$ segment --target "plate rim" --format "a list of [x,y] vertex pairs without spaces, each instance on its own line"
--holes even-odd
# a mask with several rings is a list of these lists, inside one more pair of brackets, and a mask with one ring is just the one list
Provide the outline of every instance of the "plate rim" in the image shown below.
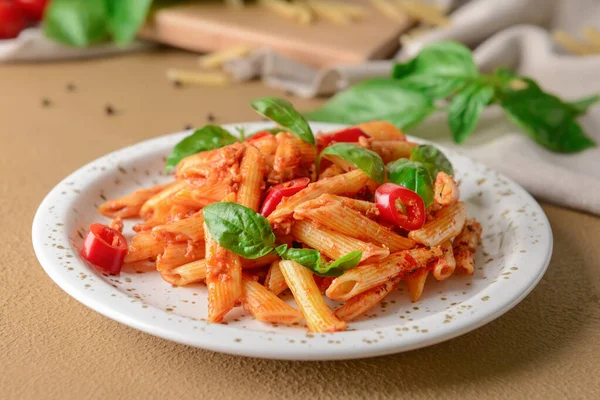
[[[519,303],[535,288],[546,272],[553,252],[553,233],[547,216],[537,201],[516,182],[493,169],[486,167],[491,173],[495,173],[518,189],[536,211],[544,226],[543,230],[547,236],[548,245],[536,275],[528,275],[526,282],[520,284],[524,288],[508,299],[502,298],[488,305],[482,316],[475,320],[468,318],[458,320],[448,327],[424,336],[417,340],[405,340],[400,344],[396,341],[384,341],[366,346],[330,346],[324,351],[322,346],[299,348],[292,346],[255,346],[237,345],[231,342],[216,340],[198,331],[197,336],[191,338],[151,322],[146,316],[139,314],[130,315],[128,311],[119,310],[97,300],[83,289],[70,283],[56,261],[46,252],[40,235],[46,233],[44,222],[49,205],[58,194],[59,186],[85,172],[91,166],[104,160],[132,150],[137,147],[151,144],[156,141],[171,140],[190,132],[183,131],[158,136],[118,149],[95,159],[72,172],[53,187],[46,195],[36,211],[32,225],[32,240],[34,251],[40,264],[48,276],[65,292],[87,307],[113,320],[146,333],[186,345],[229,354],[270,359],[295,360],[337,360],[363,358],[398,353],[422,348],[446,341],[470,332],[494,320],[507,312]],[[232,131],[235,126],[265,127],[269,122],[242,122],[232,124],[223,124],[224,128]],[[342,124],[310,123],[315,127],[320,126],[322,130],[337,129],[346,125]],[[458,152],[436,144],[443,151],[461,155],[477,166],[482,164]],[[217,324],[208,324],[218,332],[233,329]],[[264,332],[248,330],[242,333],[246,336],[262,336]],[[148,304],[150,312],[166,313],[166,311]],[[428,141],[408,136],[412,140],[424,143]],[[351,332],[341,332],[325,335],[343,335]]]

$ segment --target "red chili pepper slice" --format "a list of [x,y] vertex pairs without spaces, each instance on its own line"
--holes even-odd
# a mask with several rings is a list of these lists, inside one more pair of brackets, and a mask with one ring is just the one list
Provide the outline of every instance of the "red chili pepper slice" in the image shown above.
[[126,238],[118,231],[102,224],[94,223],[90,227],[81,251],[81,256],[104,271],[111,274],[119,274],[123,263],[124,258],[128,250]]
[[[376,205],[380,212],[380,215],[386,220],[393,223],[406,230],[416,230],[421,228],[425,222],[425,208],[423,199],[415,192],[401,186],[391,183],[386,183],[378,187],[375,193],[375,199]],[[398,202],[403,205],[406,213],[402,213],[398,206]]]
[[319,148],[322,149],[328,146],[333,143],[340,142],[346,142],[351,143],[358,142],[360,137],[364,137],[369,138],[370,136],[368,135],[358,127],[351,127],[327,134],[319,135],[317,140]]
[[289,197],[297,193],[308,186],[310,179],[306,177],[304,178],[299,178],[273,186],[269,191],[262,205],[260,212],[262,215],[266,217],[274,211],[284,197]]
[[263,132],[259,132],[251,136],[250,138],[246,139],[246,142],[250,142],[256,140],[257,140],[266,136],[272,136],[273,134],[268,131],[261,131]]

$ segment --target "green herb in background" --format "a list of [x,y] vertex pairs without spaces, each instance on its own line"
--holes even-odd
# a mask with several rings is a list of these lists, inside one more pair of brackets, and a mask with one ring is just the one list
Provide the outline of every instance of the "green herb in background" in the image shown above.
[[165,169],[167,172],[174,168],[184,158],[190,155],[209,150],[213,150],[237,142],[237,139],[226,130],[216,125],[207,125],[202,128],[197,130],[185,138],[176,145],[166,160]]
[[408,62],[394,65],[391,79],[377,78],[363,82],[337,94],[321,108],[305,114],[310,120],[354,124],[379,119],[388,120],[402,129],[408,128],[421,121],[434,111],[433,103],[443,101],[447,104],[448,122],[455,142],[462,143],[474,130],[484,109],[491,104],[499,104],[509,117],[539,144],[552,151],[559,152],[577,152],[596,145],[583,131],[575,118],[586,112],[591,105],[600,100],[598,95],[568,103],[544,91],[530,78],[519,76],[502,67],[490,75],[479,74],[470,50],[461,44],[453,42],[439,42],[424,48],[419,55]]

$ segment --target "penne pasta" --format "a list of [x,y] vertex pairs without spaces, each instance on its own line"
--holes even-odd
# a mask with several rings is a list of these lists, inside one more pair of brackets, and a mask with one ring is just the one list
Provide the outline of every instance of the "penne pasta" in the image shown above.
[[264,176],[266,167],[264,158],[256,147],[249,146],[246,150],[240,165],[240,173],[241,179],[237,195],[237,201],[238,203],[254,210],[258,211],[260,204],[262,190],[264,186]]
[[325,229],[314,223],[300,220],[292,224],[291,233],[296,240],[309,246],[317,250],[332,260],[336,260],[353,251],[362,250],[362,255],[361,262],[371,258],[382,258],[389,255],[389,249],[377,246],[351,237],[329,229]]
[[395,278],[386,282],[385,282],[350,299],[342,306],[335,311],[335,315],[340,319],[344,321],[350,321],[367,312],[378,304],[392,291],[396,288],[400,280],[399,278]]
[[424,3],[426,2],[411,0],[397,0],[397,3],[402,11],[403,11],[411,18],[431,26],[441,26],[448,25],[452,22],[437,5]]
[[256,281],[251,277],[243,274],[242,281],[242,305],[244,309],[252,314],[257,320],[265,322],[274,323],[290,324],[298,322],[303,319],[303,313],[287,304],[275,294]]
[[325,193],[342,195],[340,194],[352,195],[357,193],[364,189],[372,180],[361,170],[357,169],[349,172],[309,184],[308,187],[288,198],[283,200],[268,218],[271,223],[274,223],[292,215],[296,207],[306,201],[316,198]]
[[152,229],[152,233],[157,240],[166,241],[189,241],[196,242],[204,239],[204,217],[202,211],[199,211],[188,218],[176,221],[168,224],[157,226]]
[[309,176],[311,175],[311,171],[316,155],[315,150],[313,146],[299,139],[287,132],[279,132],[276,137],[278,143],[273,162],[273,169],[271,174],[267,180],[271,183],[281,183],[295,178]]
[[327,167],[328,168],[323,169],[319,175],[318,180],[320,180],[328,178],[342,174],[345,172],[341,167],[335,164],[333,164]]
[[145,202],[146,202],[155,195],[161,192],[172,184],[167,184],[165,185],[157,185],[153,187],[145,189],[140,189],[120,198],[107,201],[98,208],[99,212],[105,216],[112,218],[134,218],[140,216],[140,211]]
[[420,268],[414,272],[405,276],[404,280],[406,281],[407,286],[412,302],[417,302],[420,298],[422,294],[424,287],[429,271],[425,268]]
[[227,49],[220,51],[207,54],[202,56],[198,58],[198,62],[201,67],[205,69],[212,69],[221,67],[228,61],[238,58],[247,56],[250,52],[251,48],[243,46],[236,47]]
[[372,219],[379,216],[379,211],[375,203],[369,202],[370,201],[359,200],[342,196],[339,196],[331,194],[322,194],[320,198],[333,201],[339,201],[345,206],[353,210],[357,211],[367,217]]
[[423,248],[401,251],[393,254],[378,262],[359,266],[346,271],[339,277],[334,280],[326,293],[327,297],[340,301],[347,301],[353,297],[397,277],[402,277],[411,272],[419,268],[425,268],[429,262],[442,255],[442,251],[438,246],[430,249]]
[[454,238],[462,231],[466,218],[466,207],[464,202],[458,202],[449,206],[443,207],[437,212],[432,220],[427,222],[421,229],[412,231],[408,234],[409,238],[426,246],[436,246],[447,240]]
[[280,268],[291,291],[307,322],[309,330],[313,332],[329,332],[342,331],[346,329],[346,325],[344,321],[339,320],[327,305],[318,288],[313,278],[312,272],[308,269],[294,261],[288,261],[286,260],[279,263]]
[[417,144],[412,142],[397,140],[371,140],[368,144],[368,148],[380,155],[385,164],[392,162],[400,158],[409,158],[412,150]]
[[240,299],[242,295],[242,277],[240,257],[223,248],[213,239],[208,230],[204,227],[207,233],[205,241],[206,245],[206,281],[208,288],[208,320],[211,322],[218,322],[222,321],[224,317],[236,304]]
[[392,252],[409,249],[414,247],[415,243],[410,239],[400,236],[389,229],[368,218],[360,213],[349,208],[337,201],[322,197],[306,202],[299,206],[294,213],[294,218],[299,219],[308,219],[337,232],[363,241],[372,243],[379,246],[388,248]]
[[274,262],[279,260],[281,258],[275,254],[270,254],[254,259],[248,259],[242,258],[241,261],[242,267],[245,269],[255,269],[268,266]]
[[456,262],[454,257],[452,243],[448,240],[439,245],[443,254],[433,263],[432,273],[435,279],[440,280],[444,280],[450,277],[454,273],[456,265]]
[[175,286],[183,286],[192,283],[204,281],[207,273],[206,259],[200,259],[177,267],[170,270],[165,270],[161,271],[162,278],[167,282]]
[[149,219],[158,207],[167,205],[170,207],[172,201],[171,197],[177,192],[185,187],[186,183],[181,181],[177,181],[168,185],[162,190],[147,200],[142,206],[139,213],[140,216],[145,219]]
[[157,257],[156,264],[156,269],[161,272],[171,270],[179,266],[184,265],[196,260],[204,258],[205,254],[205,245],[202,241],[197,243],[173,243],[166,245],[163,253]]
[[190,185],[188,185],[173,195],[173,202],[174,204],[186,206],[190,208],[200,209],[208,205],[221,200],[231,191],[230,181],[223,181],[212,184],[207,184],[200,188],[195,188]]
[[278,295],[284,291],[288,288],[287,284],[279,266],[279,261],[276,261],[271,264],[266,277],[264,286],[276,295]]
[[364,123],[356,125],[364,132],[374,140],[379,141],[383,141],[396,140],[405,141],[406,137],[401,130],[391,123],[386,121],[374,121],[370,122]]
[[141,232],[135,235],[129,243],[128,253],[125,257],[124,262],[129,263],[156,258],[158,255],[163,253],[166,243],[159,241],[148,231],[144,232]]
[[456,267],[457,271],[463,274],[470,275],[474,274],[474,256],[476,252],[478,244],[480,240],[482,232],[482,227],[475,219],[468,219],[465,224],[463,229],[459,235],[455,239],[453,245],[453,250],[456,263]]

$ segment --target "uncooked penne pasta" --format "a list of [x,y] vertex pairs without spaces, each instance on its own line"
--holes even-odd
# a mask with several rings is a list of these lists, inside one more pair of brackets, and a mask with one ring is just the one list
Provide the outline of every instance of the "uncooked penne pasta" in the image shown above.
[[165,241],[189,241],[196,242],[204,239],[204,217],[202,211],[199,211],[188,218],[172,222],[168,224],[157,226],[152,229],[152,233],[158,240]]
[[412,231],[408,234],[409,238],[426,246],[436,246],[445,241],[455,237],[462,231],[466,218],[466,207],[464,202],[458,202],[451,205],[441,208],[435,215],[433,219],[425,224],[421,229]]
[[459,200],[460,194],[458,186],[453,177],[442,171],[439,171],[437,175],[434,185],[434,202],[440,205],[445,206],[455,203]]
[[158,255],[163,253],[166,243],[157,240],[150,231],[144,231],[136,234],[129,243],[128,253],[125,257],[124,262],[129,263],[156,258]]
[[240,299],[242,295],[242,273],[240,257],[223,248],[214,240],[205,225],[206,239],[205,237],[206,249],[206,266],[207,268],[206,281],[208,288],[208,320],[211,322],[218,322],[222,321],[226,313],[230,311]]
[[406,282],[408,291],[410,295],[412,302],[417,302],[420,298],[422,294],[426,280],[428,276],[429,272],[426,268],[420,268],[414,272],[405,276],[404,279]]
[[442,256],[437,259],[433,265],[432,271],[432,275],[438,280],[444,280],[450,277],[454,273],[456,265],[456,262],[454,257],[452,243],[448,240],[439,245],[443,253]]
[[98,209],[100,213],[108,217],[114,218],[118,217],[125,218],[134,218],[140,216],[140,211],[145,202],[168,187],[173,184],[164,184],[145,189],[139,189],[121,198],[109,200],[102,204]]
[[166,202],[172,202],[171,197],[177,192],[185,187],[186,183],[182,181],[176,181],[166,186],[163,190],[162,190],[147,200],[142,206],[139,213],[140,216],[145,219],[149,219],[152,215],[155,210],[160,204],[164,204]]
[[316,224],[302,220],[294,222],[291,229],[291,233],[296,240],[309,246],[317,250],[331,259],[336,260],[353,251],[362,250],[362,261],[372,258],[382,258],[389,255],[389,249],[377,246],[351,237],[332,230],[323,228]]
[[374,121],[370,122],[364,123],[357,125],[362,131],[375,140],[387,141],[388,140],[406,140],[406,137],[401,130],[391,123],[386,121]]
[[171,243],[165,246],[164,252],[156,258],[156,269],[159,271],[167,271],[205,257],[205,246],[204,242],[197,242],[195,243]]
[[264,176],[266,168],[265,161],[259,150],[253,146],[249,146],[246,150],[240,165],[240,175],[241,179],[237,195],[237,202],[242,205],[247,207],[255,211],[258,211],[260,204],[262,189],[264,186]]
[[482,226],[474,219],[468,219],[465,224],[463,229],[459,235],[454,239],[453,247],[454,257],[456,261],[456,267],[457,271],[463,274],[470,275],[474,274],[474,256],[476,252],[478,244],[480,240],[482,232]]
[[291,324],[299,321],[303,319],[303,313],[287,304],[275,294],[256,281],[251,277],[243,274],[242,281],[242,305],[244,309],[252,314],[257,320],[265,322],[274,323]]
[[269,215],[268,220],[272,223],[292,215],[295,209],[301,204],[306,201],[316,198],[325,193],[352,195],[357,193],[365,188],[372,181],[365,173],[358,169],[346,173],[311,183],[304,189],[292,196],[283,200],[275,210]]
[[365,313],[374,307],[379,303],[392,291],[396,288],[400,279],[397,277],[391,280],[364,292],[350,299],[342,306],[335,311],[335,315],[340,319],[344,321],[350,321]]
[[413,240],[403,237],[395,233],[391,230],[368,218],[360,213],[347,207],[340,202],[321,197],[304,203],[299,206],[294,213],[294,218],[299,219],[308,219],[337,232],[363,241],[372,243],[378,246],[387,247],[392,253],[397,251],[411,249],[415,244]]
[[369,144],[370,149],[380,155],[385,164],[392,162],[400,158],[409,158],[412,150],[417,144],[412,142],[396,140],[371,140]]
[[338,319],[327,305],[315,282],[311,271],[297,262],[284,260],[279,263],[280,268],[291,291],[307,322],[309,330],[313,332],[329,332],[342,331],[346,329],[346,323]]
[[284,291],[288,288],[287,284],[279,266],[279,261],[274,261],[271,265],[268,271],[267,275],[265,279],[265,287],[276,295],[278,295]]
[[339,277],[335,279],[326,292],[327,296],[332,299],[342,301],[346,301],[355,296],[399,276],[401,277],[419,268],[425,268],[429,262],[442,255],[442,251],[438,246],[430,249],[420,248],[402,251],[392,254],[384,259],[372,264],[368,264],[356,267],[346,271]]
[[180,266],[170,270],[165,270],[161,271],[162,278],[167,282],[175,286],[183,286],[192,283],[204,281],[206,277],[207,269],[205,259],[200,259]]
[[407,0],[397,0],[397,3],[402,11],[404,11],[409,17],[431,26],[438,26],[449,25],[451,21],[443,12],[440,8],[435,5],[425,3],[421,1]]

